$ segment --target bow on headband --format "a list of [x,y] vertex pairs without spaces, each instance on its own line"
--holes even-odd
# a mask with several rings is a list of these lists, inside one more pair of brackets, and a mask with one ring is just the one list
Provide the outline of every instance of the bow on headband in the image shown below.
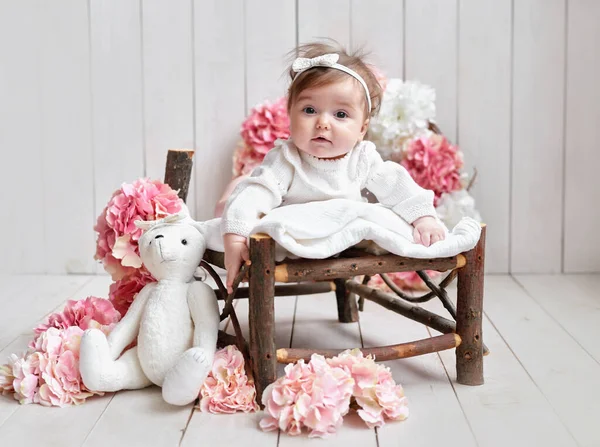
[[[360,82],[366,94],[367,109],[370,113],[372,106],[369,90],[367,85],[362,77],[355,71],[343,65],[338,64],[339,55],[335,53],[328,53],[330,54],[325,54],[312,58],[296,58],[292,65],[292,70],[298,74],[314,67],[327,67],[336,69],[344,72],[352,76]],[[292,84],[299,77],[295,76],[292,81]]]
[[321,55],[313,58],[296,58],[292,65],[292,70],[297,73],[301,72],[313,67],[323,66],[324,67],[332,67],[336,64],[339,59],[339,55],[334,53]]

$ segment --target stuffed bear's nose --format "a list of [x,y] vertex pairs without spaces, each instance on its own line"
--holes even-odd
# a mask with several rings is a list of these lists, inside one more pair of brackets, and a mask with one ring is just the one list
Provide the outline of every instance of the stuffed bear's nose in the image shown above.
[[158,234],[160,235],[155,236],[155,239],[163,238],[164,236],[162,234]]

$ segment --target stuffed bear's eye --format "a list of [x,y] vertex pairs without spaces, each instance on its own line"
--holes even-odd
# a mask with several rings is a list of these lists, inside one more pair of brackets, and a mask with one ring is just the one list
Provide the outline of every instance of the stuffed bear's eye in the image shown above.
[[188,240],[184,239],[180,242],[184,245],[187,245],[187,241]]

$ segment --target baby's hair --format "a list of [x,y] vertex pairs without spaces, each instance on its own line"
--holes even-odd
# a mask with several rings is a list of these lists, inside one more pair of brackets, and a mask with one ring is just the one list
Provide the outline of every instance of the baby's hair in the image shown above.
[[[350,54],[340,45],[331,39],[331,43],[320,42],[304,44],[295,49],[290,55],[294,57],[313,58],[324,54],[335,53],[339,55],[338,63],[352,69],[362,77],[368,87],[372,106],[366,113],[367,117],[375,116],[379,110],[382,97],[382,89],[374,74],[364,61],[366,54],[360,51]],[[332,84],[349,78],[348,74],[340,70],[323,67],[315,67],[297,74],[290,65],[289,74],[292,81],[298,75],[298,79],[291,84],[288,91],[288,113],[299,94],[306,89],[319,87]],[[368,106],[365,99],[365,111]],[[354,80],[361,89],[360,85],[357,80]]]

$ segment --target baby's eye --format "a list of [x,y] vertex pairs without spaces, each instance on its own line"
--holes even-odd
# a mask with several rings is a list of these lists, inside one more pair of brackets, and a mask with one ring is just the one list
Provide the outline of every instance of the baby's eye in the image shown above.
[[335,116],[337,117],[335,118],[343,119],[347,117],[348,116],[346,112],[342,111],[338,111]]
[[187,245],[187,240],[186,239],[182,239],[181,243],[184,245]]
[[303,109],[304,113],[308,114],[312,114],[316,113],[315,109],[312,107],[306,107]]

